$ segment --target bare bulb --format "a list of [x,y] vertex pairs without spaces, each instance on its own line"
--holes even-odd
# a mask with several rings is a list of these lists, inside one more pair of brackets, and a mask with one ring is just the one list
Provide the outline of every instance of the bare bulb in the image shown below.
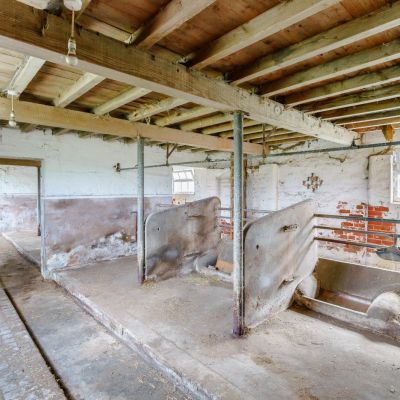
[[14,111],[12,110],[10,113],[8,124],[10,126],[8,127],[15,128],[17,127],[16,116]]
[[71,66],[76,66],[78,63],[78,59],[76,53],[76,42],[74,38],[72,37],[70,37],[68,41],[68,52],[65,58],[66,63]]

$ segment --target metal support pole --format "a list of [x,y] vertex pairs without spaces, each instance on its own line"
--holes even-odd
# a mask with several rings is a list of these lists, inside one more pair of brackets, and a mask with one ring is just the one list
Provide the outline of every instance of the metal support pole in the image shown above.
[[245,330],[244,315],[244,277],[243,242],[243,112],[235,112],[233,116],[234,146],[234,224],[233,247],[233,284],[234,296],[233,319],[233,335],[238,336],[243,335]]
[[37,220],[38,236],[41,236],[41,216],[42,212],[41,207],[41,167],[37,167],[37,185],[38,189],[37,196]]
[[139,284],[143,284],[145,277],[145,263],[144,254],[145,250],[144,235],[144,138],[138,138],[137,143],[137,250],[138,272],[138,280]]

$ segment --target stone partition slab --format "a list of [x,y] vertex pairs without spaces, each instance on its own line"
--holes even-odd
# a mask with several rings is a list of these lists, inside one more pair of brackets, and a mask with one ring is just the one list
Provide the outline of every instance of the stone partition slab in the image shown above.
[[[78,266],[135,254],[136,248],[137,199],[132,197],[112,198],[46,199],[44,205],[45,230],[44,235],[45,257],[47,271],[73,266]],[[145,214],[148,215],[153,211],[157,209],[159,204],[170,203],[172,198],[161,197],[146,197],[145,202]]]
[[291,303],[297,285],[306,277],[313,273],[317,260],[317,247],[314,241],[313,227],[314,223],[315,204],[311,200],[307,200],[268,215],[248,224],[245,228],[244,250],[245,280],[245,322],[247,327],[253,327],[266,320],[273,315],[288,308]]
[[198,268],[214,265],[217,257],[217,249],[220,238],[220,230],[218,222],[220,201],[217,197],[211,197],[151,214],[146,220],[145,229],[145,257],[146,279],[164,280],[182,273],[188,273]]

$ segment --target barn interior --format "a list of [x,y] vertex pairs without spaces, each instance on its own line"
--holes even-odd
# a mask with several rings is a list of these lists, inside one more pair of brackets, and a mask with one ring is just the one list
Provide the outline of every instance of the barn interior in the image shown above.
[[400,393],[400,149],[400,0],[0,0],[0,394],[5,399],[322,399],[399,399]]

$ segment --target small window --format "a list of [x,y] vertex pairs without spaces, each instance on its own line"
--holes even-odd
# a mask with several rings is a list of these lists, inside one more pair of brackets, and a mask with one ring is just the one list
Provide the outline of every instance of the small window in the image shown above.
[[174,169],[173,174],[173,194],[194,194],[194,173],[193,169]]

